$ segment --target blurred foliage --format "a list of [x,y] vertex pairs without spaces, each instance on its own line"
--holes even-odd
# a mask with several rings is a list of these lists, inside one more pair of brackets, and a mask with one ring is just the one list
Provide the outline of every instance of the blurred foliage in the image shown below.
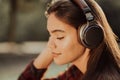
[[[13,26],[14,30],[14,36],[12,40],[17,42],[30,41],[44,41],[48,40],[48,33],[46,27],[46,20],[47,20],[44,14],[44,11],[45,13],[47,3],[51,1],[52,0],[17,0],[16,7],[17,10],[16,11],[14,16],[17,16],[13,19],[15,19],[15,29]],[[120,39],[120,14],[120,1],[118,0],[115,1],[111,0],[96,0],[103,9],[107,17],[108,21],[110,24],[113,30],[119,37]],[[10,1],[12,0],[0,0],[0,41],[8,41],[9,36],[8,33],[10,29],[8,29],[13,27],[11,26],[10,28],[10,10],[11,12]]]

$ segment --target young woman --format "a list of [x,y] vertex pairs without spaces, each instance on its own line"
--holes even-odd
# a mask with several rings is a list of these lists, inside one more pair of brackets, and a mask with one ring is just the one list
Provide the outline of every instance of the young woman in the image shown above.
[[48,16],[47,27],[48,30],[50,34],[50,36],[47,47],[46,47],[40,55],[34,60],[30,63],[20,76],[18,80],[41,80],[47,68],[51,63],[53,61],[55,61],[55,63],[60,65],[64,64],[71,63],[71,67],[61,75],[57,76],[59,77],[44,80],[120,80],[120,51],[117,43],[116,40],[117,37],[115,35],[112,31],[100,6],[93,0],[85,0],[87,1],[81,0],[57,0],[57,2],[51,4],[51,5],[47,11]]

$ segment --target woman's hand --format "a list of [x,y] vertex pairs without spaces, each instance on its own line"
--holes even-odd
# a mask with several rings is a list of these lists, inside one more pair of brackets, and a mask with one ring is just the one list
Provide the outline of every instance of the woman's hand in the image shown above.
[[40,54],[34,61],[33,64],[37,69],[46,68],[50,65],[53,60],[52,49],[54,48],[54,44],[52,39],[49,39],[47,46]]

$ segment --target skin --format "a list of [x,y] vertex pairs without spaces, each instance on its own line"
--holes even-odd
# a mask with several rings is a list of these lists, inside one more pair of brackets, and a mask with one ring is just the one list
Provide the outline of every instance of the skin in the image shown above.
[[50,63],[54,60],[55,63],[59,65],[70,63],[74,64],[75,65],[84,73],[85,73],[88,59],[89,59],[89,51],[90,51],[89,49],[84,47],[78,40],[77,31],[74,27],[61,21],[62,20],[57,19],[55,15],[53,14],[55,13],[51,13],[48,18],[47,24],[47,28],[49,32],[50,36],[47,47],[46,48],[42,53],[42,54],[35,59],[34,63],[35,67],[40,68],[44,68],[48,67]]

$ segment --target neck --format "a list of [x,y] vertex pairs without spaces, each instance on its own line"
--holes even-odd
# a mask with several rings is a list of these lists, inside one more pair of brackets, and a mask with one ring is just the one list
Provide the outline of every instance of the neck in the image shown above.
[[87,49],[86,47],[86,49],[82,56],[81,56],[76,60],[73,62],[72,63],[84,74],[86,72],[87,68],[87,61],[88,63],[90,49]]

